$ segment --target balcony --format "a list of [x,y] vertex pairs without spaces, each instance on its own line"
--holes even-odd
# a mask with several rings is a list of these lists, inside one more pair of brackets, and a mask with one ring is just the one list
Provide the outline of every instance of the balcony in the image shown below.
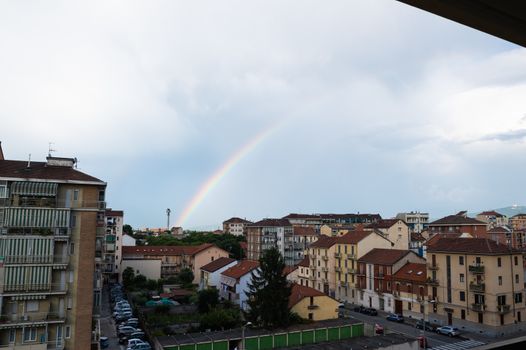
[[3,296],[15,296],[21,294],[33,294],[37,295],[56,294],[65,294],[68,289],[66,284],[57,284],[50,283],[48,284],[18,284],[4,285],[3,290]]
[[341,287],[347,288],[349,285],[349,283],[344,281],[340,281],[339,284]]
[[428,264],[427,266],[429,270],[435,271],[439,269],[438,265],[434,264]]
[[4,264],[7,265],[53,265],[54,268],[66,268],[69,262],[69,256],[67,255],[56,256],[50,255],[8,255],[4,257]]
[[342,268],[337,266],[335,268],[336,273],[337,272],[342,272]]
[[340,259],[342,256],[342,254],[338,252],[335,252],[334,255],[334,257]]
[[510,312],[510,305],[507,304],[497,305],[498,312],[502,314]]
[[313,260],[315,260],[317,256],[316,255],[311,253],[310,255],[309,253],[309,258]]
[[354,274],[358,271],[357,270],[353,268],[347,268],[347,273]]
[[115,252],[115,247],[116,247],[114,243],[106,243],[105,246],[105,252]]
[[434,286],[438,286],[439,285],[439,281],[435,278],[428,277],[427,280],[427,284]]
[[469,286],[470,290],[470,291],[478,293],[483,293],[485,290],[485,285],[486,284],[482,283],[471,282]]
[[351,260],[356,259],[356,255],[354,254],[347,254],[347,259]]
[[320,269],[324,272],[328,272],[329,270],[329,268],[327,267],[323,267]]
[[330,260],[328,259],[330,258],[326,255],[323,255],[321,258],[326,261]]
[[1,315],[0,325],[0,329],[8,328],[21,327],[32,327],[43,326],[47,324],[54,323],[63,323],[65,320],[65,316],[57,313],[51,312],[36,312],[34,313],[28,313],[24,315],[15,314],[7,315]]
[[317,309],[320,307],[317,305],[312,304],[307,306],[308,310],[312,310]]
[[308,268],[312,269],[316,269],[316,265],[312,264],[308,266],[310,267]]
[[469,271],[470,272],[474,274],[484,274],[484,266],[482,265],[469,265],[468,269]]
[[486,307],[486,305],[484,304],[476,303],[472,303],[471,306],[472,311],[481,312],[485,311]]
[[4,212],[4,226],[10,228],[37,228],[41,229],[62,228],[68,228],[70,225],[70,209],[54,208],[38,208],[16,207],[14,208],[6,208]]
[[316,281],[316,277],[311,275],[310,277],[309,275],[309,280],[314,281]]
[[114,235],[106,235],[105,239],[106,243],[115,243],[116,241],[116,236]]

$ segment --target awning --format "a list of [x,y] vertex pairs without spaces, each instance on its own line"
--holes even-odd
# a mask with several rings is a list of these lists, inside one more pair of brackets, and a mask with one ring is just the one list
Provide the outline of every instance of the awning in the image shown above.
[[65,228],[69,227],[70,217],[70,209],[41,208],[5,208],[4,227],[16,227],[39,228]]
[[57,183],[35,182],[29,182],[14,182],[11,186],[11,194],[33,196],[56,196],[58,184]]

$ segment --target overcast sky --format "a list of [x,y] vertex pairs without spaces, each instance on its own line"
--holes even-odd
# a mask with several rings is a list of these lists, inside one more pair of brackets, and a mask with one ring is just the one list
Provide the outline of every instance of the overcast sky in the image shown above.
[[274,130],[235,164],[189,215],[183,227],[218,227],[223,220],[235,215],[255,220],[295,212],[375,212],[387,218],[401,211],[420,210],[437,217],[464,209],[474,211],[524,203],[526,113],[526,49],[392,0],[362,1],[301,1],[116,1],[54,2],[9,1],[0,4],[0,137],[6,158],[44,160],[51,141],[59,156],[76,156],[81,170],[108,182],[108,206],[125,211],[125,221],[136,227],[158,227],[166,224],[165,209],[170,206],[174,222],[205,182],[240,149],[265,130]]

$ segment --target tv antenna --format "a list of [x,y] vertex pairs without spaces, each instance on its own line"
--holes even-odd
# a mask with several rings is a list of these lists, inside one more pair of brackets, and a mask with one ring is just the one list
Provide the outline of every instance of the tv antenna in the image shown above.
[[52,152],[56,152],[56,150],[52,148],[54,144],[53,142],[49,142],[48,145],[48,156],[50,157],[52,156]]

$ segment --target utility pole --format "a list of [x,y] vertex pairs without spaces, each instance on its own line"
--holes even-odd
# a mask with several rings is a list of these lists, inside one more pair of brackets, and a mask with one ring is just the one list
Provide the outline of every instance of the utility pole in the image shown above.
[[169,208],[166,209],[167,219],[167,229],[169,232],[170,228],[170,219],[171,209]]

